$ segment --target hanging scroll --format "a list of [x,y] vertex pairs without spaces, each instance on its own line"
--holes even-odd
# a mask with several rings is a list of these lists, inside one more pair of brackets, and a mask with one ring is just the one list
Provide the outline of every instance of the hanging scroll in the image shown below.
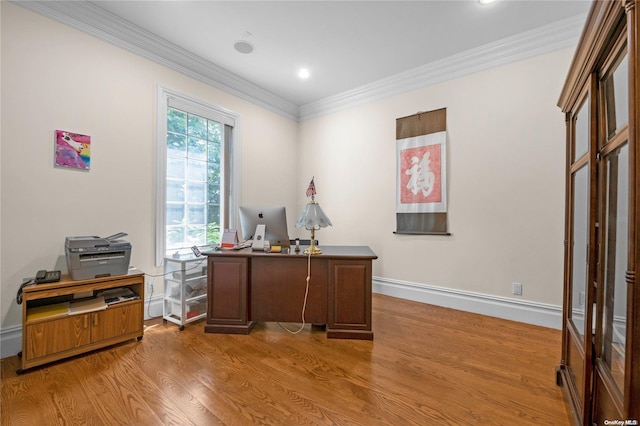
[[396,234],[447,234],[447,192],[446,119],[446,108],[396,119],[397,184],[396,211],[397,223]]

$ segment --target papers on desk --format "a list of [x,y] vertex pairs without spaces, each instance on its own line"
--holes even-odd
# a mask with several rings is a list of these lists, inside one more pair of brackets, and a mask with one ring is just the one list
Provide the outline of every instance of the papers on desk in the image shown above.
[[27,321],[60,316],[77,315],[106,309],[108,305],[106,304],[104,296],[86,299],[78,301],[58,303],[30,308],[27,311]]
[[82,301],[73,302],[69,304],[69,315],[74,315],[86,313],[100,310],[104,310],[108,307],[103,296],[99,296],[94,298],[82,300]]
[[27,311],[27,321],[58,316],[64,316],[68,315],[69,309],[69,305],[68,301],[63,303],[60,303],[30,308]]
[[103,297],[106,305],[109,305],[139,298],[139,295],[129,288],[127,287],[123,287],[119,288],[115,288],[102,291],[97,294]]
[[238,244],[231,246],[219,246],[215,247],[215,249],[220,251],[235,250],[240,250],[251,247],[252,243],[251,239],[249,241]]
[[139,299],[141,297],[131,289],[126,286],[121,288],[108,289],[98,293],[95,297],[85,298],[85,299],[28,308],[27,313],[27,321],[29,321],[60,316],[77,315],[102,310],[106,310],[109,305],[135,299]]

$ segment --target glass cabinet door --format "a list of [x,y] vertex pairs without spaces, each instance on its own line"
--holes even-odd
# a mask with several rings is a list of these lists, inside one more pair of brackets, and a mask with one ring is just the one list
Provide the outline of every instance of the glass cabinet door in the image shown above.
[[565,302],[565,316],[567,324],[567,333],[565,337],[565,364],[568,377],[568,386],[572,388],[573,404],[582,419],[586,418],[589,407],[584,403],[586,390],[591,380],[591,370],[587,364],[591,357],[593,297],[589,289],[592,281],[593,269],[590,264],[590,247],[594,244],[589,241],[594,235],[591,231],[591,206],[594,202],[591,193],[591,174],[594,166],[590,158],[590,108],[589,93],[587,93],[584,101],[577,111],[572,115],[573,121],[571,129],[572,137],[571,149],[570,192],[569,245],[567,255],[570,260],[569,275],[567,279],[568,293]]
[[627,293],[626,272],[628,268],[629,193],[628,96],[628,63],[626,53],[613,65],[602,81],[603,108],[606,133],[603,138],[601,151],[603,160],[601,172],[605,190],[601,212],[603,228],[602,266],[603,270],[601,274],[602,290],[600,297],[601,309],[599,320],[597,341],[599,345],[596,356],[622,397],[624,388],[627,316]]
[[574,158],[572,182],[571,186],[572,202],[571,234],[572,238],[571,269],[571,308],[569,312],[569,318],[580,341],[584,341],[585,333],[590,334],[591,330],[589,325],[585,321],[587,317],[588,297],[589,234],[589,205],[591,201],[589,196],[590,180],[588,155],[589,151],[589,98],[587,98],[576,115],[574,131]]
[[[569,312],[569,320],[573,325],[580,341],[584,341],[584,335],[587,331],[585,321],[587,310],[587,297],[589,241],[589,223],[590,183],[589,162],[584,162],[584,158],[589,152],[589,99],[587,98],[576,115],[574,131],[574,167],[580,167],[573,172],[572,183],[572,251],[571,256],[572,260],[571,279],[571,306]],[[582,163],[575,164],[580,159]]]
[[574,173],[573,182],[573,240],[572,251],[571,308],[569,312],[569,318],[574,326],[580,341],[584,340],[586,311],[587,305],[587,283],[588,249],[589,177],[589,170],[587,164]]
[[624,388],[624,384],[627,308],[627,287],[625,278],[627,267],[629,194],[629,148],[627,144],[607,155],[605,162],[606,173],[608,180],[606,190],[607,194],[605,215],[604,262],[602,305],[601,323],[599,328],[602,335],[600,353],[600,357],[607,367],[618,390],[622,393]]

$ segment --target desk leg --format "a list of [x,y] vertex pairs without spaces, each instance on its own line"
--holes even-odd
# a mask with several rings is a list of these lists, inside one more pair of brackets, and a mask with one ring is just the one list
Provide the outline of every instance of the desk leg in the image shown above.
[[204,329],[205,333],[248,334],[254,326],[254,322],[249,320],[248,266],[248,258],[220,258],[208,257],[207,277],[208,299],[207,319]]
[[372,324],[371,320],[372,302],[372,260],[330,260],[329,265],[328,311],[327,338],[339,338],[373,340]]

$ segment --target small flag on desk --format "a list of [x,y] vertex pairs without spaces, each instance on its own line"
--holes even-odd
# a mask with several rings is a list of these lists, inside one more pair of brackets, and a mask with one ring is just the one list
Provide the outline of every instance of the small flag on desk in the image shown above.
[[316,195],[316,191],[314,182],[314,178],[313,177],[310,183],[306,192],[306,195],[307,197]]

